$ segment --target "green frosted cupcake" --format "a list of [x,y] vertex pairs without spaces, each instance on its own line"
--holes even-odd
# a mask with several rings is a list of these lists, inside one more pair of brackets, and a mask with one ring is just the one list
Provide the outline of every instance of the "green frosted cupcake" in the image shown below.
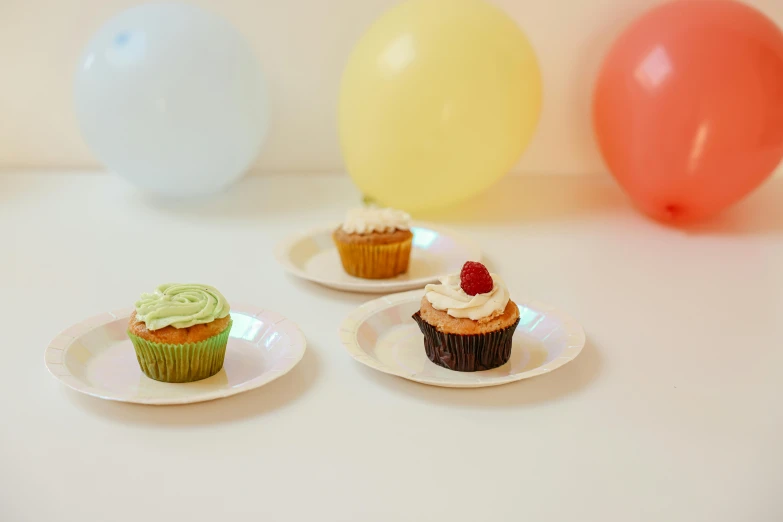
[[143,294],[129,320],[128,335],[134,346],[141,371],[151,379],[171,383],[181,383],[202,380],[218,373],[223,365],[228,338],[232,323],[229,306],[223,295],[212,286],[193,284],[163,284],[154,293]]

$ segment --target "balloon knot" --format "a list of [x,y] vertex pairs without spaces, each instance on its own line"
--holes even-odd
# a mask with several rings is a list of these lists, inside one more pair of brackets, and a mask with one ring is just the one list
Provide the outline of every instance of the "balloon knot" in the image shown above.
[[670,204],[665,207],[666,214],[669,219],[675,220],[681,217],[685,211],[684,207],[676,204]]

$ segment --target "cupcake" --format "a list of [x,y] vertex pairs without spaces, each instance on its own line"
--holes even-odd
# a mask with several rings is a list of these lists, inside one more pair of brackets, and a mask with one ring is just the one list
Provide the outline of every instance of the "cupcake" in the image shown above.
[[230,308],[223,295],[212,286],[192,284],[165,284],[158,287],[156,292],[142,295],[130,317],[127,333],[133,344],[142,372],[150,378],[159,381],[171,383],[181,383],[202,380],[218,373],[222,368],[232,320],[229,314]]
[[333,232],[333,240],[337,247],[344,270],[350,275],[366,279],[388,279],[407,272],[411,253],[413,235],[410,229],[410,216],[406,213],[398,210],[367,207],[352,210],[347,213],[344,223]]
[[413,315],[424,336],[424,346],[428,357],[433,363],[455,371],[468,372],[487,370],[501,366],[509,360],[512,347],[512,338],[520,319],[518,307],[510,298],[508,290],[499,276],[490,273],[483,264],[475,262],[466,262],[459,274],[453,274],[440,278],[440,284],[430,284],[425,287],[425,295],[422,300],[420,311]]

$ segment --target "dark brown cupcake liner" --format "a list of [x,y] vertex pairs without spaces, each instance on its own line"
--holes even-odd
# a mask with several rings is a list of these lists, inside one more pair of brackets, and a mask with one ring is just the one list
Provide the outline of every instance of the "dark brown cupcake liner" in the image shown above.
[[416,312],[412,317],[418,324],[424,336],[424,345],[428,357],[433,363],[454,371],[465,372],[472,372],[488,370],[504,365],[510,359],[513,335],[519,323],[519,319],[513,324],[503,329],[483,334],[462,335],[458,334],[449,334],[441,332],[421,318],[420,312]]

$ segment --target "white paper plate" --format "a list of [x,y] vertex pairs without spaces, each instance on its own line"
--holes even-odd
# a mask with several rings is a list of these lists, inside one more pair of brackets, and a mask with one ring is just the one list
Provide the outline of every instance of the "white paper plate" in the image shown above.
[[445,274],[459,271],[466,261],[481,261],[481,251],[475,243],[451,231],[428,224],[414,224],[411,230],[414,235],[411,259],[408,273],[389,280],[368,280],[350,276],[343,270],[339,256],[331,236],[337,224],[333,226],[321,228],[293,237],[282,243],[276,248],[276,258],[286,271],[298,277],[335,289],[363,293],[388,293],[421,288]]
[[217,374],[207,379],[191,383],[177,384],[157,382],[145,376],[140,370],[133,347],[126,334],[128,322],[132,309],[109,312],[88,319],[69,328],[53,339],[45,353],[46,366],[55,377],[74,390],[102,399],[153,405],[182,404],[206,401],[230,396],[262,386],[289,372],[303,357],[306,346],[305,338],[295,323],[276,313],[249,306],[232,306],[231,313],[233,323],[227,347],[223,369]]
[[419,310],[423,291],[419,290],[388,296],[365,303],[346,318],[341,327],[340,334],[343,344],[354,359],[376,370],[425,384],[445,387],[468,388],[495,386],[545,374],[575,359],[585,345],[585,335],[581,325],[554,307],[533,301],[516,301],[520,311],[520,322],[514,336],[510,361],[505,366],[486,371],[470,373],[455,372],[436,365],[427,358],[423,343],[423,335],[411,316]]

